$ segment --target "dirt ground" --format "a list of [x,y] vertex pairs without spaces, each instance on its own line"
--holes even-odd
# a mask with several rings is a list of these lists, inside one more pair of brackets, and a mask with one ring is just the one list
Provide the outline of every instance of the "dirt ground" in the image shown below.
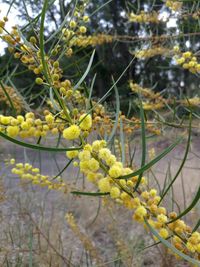
[[[21,183],[18,178],[10,173],[10,169],[5,166],[4,160],[10,156],[16,158],[18,162],[30,161],[34,166],[40,167],[43,174],[54,175],[66,165],[66,159],[64,154],[56,154],[34,151],[0,141],[1,177],[1,190],[6,198],[1,202],[0,221],[1,230],[0,235],[0,266],[50,266],[54,267],[69,266],[109,266],[125,266],[148,267],[188,266],[185,262],[174,261],[174,257],[167,256],[166,250],[158,246],[147,249],[144,248],[154,243],[151,238],[146,232],[143,227],[132,221],[130,212],[117,205],[110,203],[106,206],[97,198],[85,197],[78,197],[51,191],[28,184]],[[174,185],[174,197],[181,209],[184,207],[183,203],[188,206],[200,183],[200,137],[193,137],[190,154],[181,174]],[[170,168],[172,178],[178,169],[184,154],[185,142],[176,147],[173,151],[153,167],[152,171],[159,181],[160,185],[164,184],[165,177]],[[86,239],[91,240],[103,263],[97,263],[86,253],[82,243],[74,234],[65,219],[65,213],[73,213],[80,230],[84,235]],[[157,155],[171,143],[160,140],[151,142],[150,147],[154,147]],[[70,182],[76,180],[77,173],[70,167],[63,175],[63,179]],[[196,207],[190,217],[185,218],[191,226],[199,219],[200,206]],[[140,149],[138,149],[135,158],[136,165],[140,163]],[[79,187],[85,186],[83,178],[78,178]],[[156,184],[151,173],[148,173],[152,185]],[[164,203],[171,208],[170,202]],[[185,192],[183,193],[183,183]]]

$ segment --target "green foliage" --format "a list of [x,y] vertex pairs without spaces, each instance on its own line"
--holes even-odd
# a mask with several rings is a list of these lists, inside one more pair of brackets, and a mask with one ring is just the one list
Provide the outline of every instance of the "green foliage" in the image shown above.
[[[193,129],[200,128],[193,121],[199,120],[198,110],[191,107],[199,105],[199,98],[192,98],[198,90],[199,71],[191,66],[181,69],[184,65],[175,66],[175,58],[171,50],[175,51],[174,46],[180,45],[179,60],[183,58],[183,63],[192,58],[187,64],[196,64],[200,44],[197,38],[199,25],[189,13],[198,11],[200,3],[182,2],[188,13],[181,14],[176,27],[167,26],[163,21],[155,25],[149,22],[139,23],[128,21],[128,17],[133,10],[138,15],[140,11],[165,13],[169,11],[163,1],[135,1],[131,2],[119,0],[113,1],[72,1],[68,3],[59,0],[59,5],[52,1],[16,1],[11,1],[8,14],[13,7],[18,5],[25,24],[19,32],[20,42],[9,43],[9,37],[15,36],[13,32],[7,36],[9,47],[0,62],[0,84],[13,116],[0,116],[0,136],[5,140],[24,148],[40,151],[52,152],[58,172],[51,177],[42,175],[39,170],[28,163],[16,164],[14,158],[6,163],[14,166],[11,171],[22,179],[29,179],[31,183],[46,187],[50,190],[67,190],[67,186],[61,178],[72,166],[79,167],[77,181],[82,173],[96,189],[86,190],[84,177],[82,190],[70,189],[71,194],[79,196],[101,197],[107,201],[111,198],[124,207],[134,210],[133,219],[146,225],[159,242],[146,247],[163,244],[174,253],[191,263],[199,265],[199,239],[193,244],[193,237],[198,236],[199,220],[193,227],[193,231],[180,219],[190,213],[199,204],[200,194],[199,188],[190,203],[186,205],[183,181],[184,208],[180,208],[174,196],[174,185],[182,171],[190,151]],[[185,141],[183,134],[173,129],[188,129],[186,148],[180,166],[172,177],[170,166],[166,175],[163,186],[154,174],[154,179],[160,192],[159,196],[156,189],[150,189],[150,179],[143,177],[153,172],[152,168],[179,145]],[[147,156],[149,140],[162,133],[165,139],[171,130],[175,133],[169,137],[171,143],[158,154],[148,160]],[[109,44],[98,43],[89,46],[73,44],[73,37],[80,39],[87,29],[90,38],[100,33],[113,36]],[[71,216],[71,227],[92,257],[99,259],[89,238],[81,232]],[[19,91],[25,105],[23,112],[25,116],[17,117],[13,99],[6,89],[8,85]],[[153,48],[153,53],[159,46],[167,49],[167,55],[137,56],[137,51]],[[137,141],[137,133],[141,140],[141,160],[138,169],[133,163],[135,154],[132,143]],[[83,18],[84,11],[90,16],[89,28],[77,25],[76,19],[78,10]],[[33,249],[34,245],[32,228],[30,228],[29,239],[29,266],[34,266]],[[66,151],[68,159],[61,169],[54,155]],[[172,210],[176,205],[178,214],[170,213],[167,208],[159,207],[160,203],[168,200],[172,202]],[[131,93],[128,84],[129,79],[143,86],[136,85],[136,89]],[[49,144],[45,142],[53,132],[57,134],[53,142]],[[183,56],[188,46],[193,46],[192,54]],[[172,20],[178,20],[176,12],[171,11]],[[21,58],[21,63],[11,57],[8,51],[14,54],[14,58]],[[157,111],[156,105],[160,104],[163,111]],[[94,220],[95,221],[100,211],[100,203]],[[46,23],[51,21],[53,27],[46,27]],[[124,264],[123,256],[117,262]],[[25,142],[21,138],[34,138]],[[29,4],[32,10],[31,16],[28,11]],[[179,238],[177,247],[174,238]],[[183,16],[190,16],[187,22]],[[32,59],[35,65],[28,65]],[[78,28],[77,32],[71,30],[76,27]],[[50,107],[46,104],[50,98]],[[177,228],[175,222],[180,223]],[[40,136],[34,133],[38,131]]]

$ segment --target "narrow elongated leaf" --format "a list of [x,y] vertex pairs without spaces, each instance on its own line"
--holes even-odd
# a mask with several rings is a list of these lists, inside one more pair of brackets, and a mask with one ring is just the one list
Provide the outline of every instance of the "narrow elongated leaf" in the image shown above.
[[133,58],[124,70],[116,81],[109,89],[104,95],[105,96],[100,97],[102,98],[100,99],[99,100],[93,107],[94,108],[99,104],[103,102],[109,95],[113,89],[114,87],[115,89],[115,87],[121,79],[132,64],[135,59],[136,58]]
[[199,220],[193,229],[192,233],[193,232],[195,232],[200,226],[200,218]]
[[3,134],[5,133],[0,132],[0,136],[9,141],[18,145],[32,149],[45,151],[54,152],[64,152],[68,151],[81,150],[82,148],[82,146],[74,148],[75,147],[63,148],[56,148],[46,147],[39,145],[35,145],[28,143],[23,142],[8,136],[9,135]]
[[115,179],[128,179],[135,176],[140,175],[138,174],[142,173],[150,168],[158,162],[165,156],[170,152],[179,144],[182,139],[181,137],[180,139],[179,139],[174,143],[167,148],[159,155],[154,159],[145,165],[143,167],[132,173],[127,175],[121,176],[118,178]]
[[[116,132],[118,124],[119,118],[120,106],[120,102],[118,90],[116,84],[114,87],[116,102],[116,111],[115,122],[113,126],[113,128],[107,141],[108,145],[111,142]],[[114,84],[115,84],[114,78],[113,80]]]
[[45,17],[48,5],[48,0],[44,0],[43,8],[42,11],[41,15],[40,32],[39,38],[40,40],[40,46],[41,60],[43,68],[43,70],[46,81],[48,81],[48,68],[47,64],[45,60],[45,56],[44,41],[44,25]]
[[68,12],[63,21],[57,30],[53,33],[51,35],[45,42],[45,44],[52,40],[63,28],[65,25],[69,16],[69,12]]
[[179,219],[191,211],[195,206],[198,202],[200,198],[200,186],[198,190],[198,191],[192,202],[188,207],[189,208],[187,208],[182,212],[174,219],[168,222],[168,224],[173,222]]
[[13,0],[10,4],[8,10],[6,14],[6,16],[7,18],[13,5],[15,1],[16,0]]
[[[142,154],[141,167],[142,169],[145,165],[146,159],[146,139],[145,122],[144,111],[143,109],[142,102],[140,99],[140,112],[141,124],[141,128],[142,144]],[[143,173],[142,171],[139,175],[136,185],[135,184],[134,193],[137,190],[141,182],[143,174]]]
[[146,219],[145,218],[145,223],[153,234],[154,235],[159,239],[161,243],[171,250],[173,252],[182,258],[191,263],[197,265],[195,266],[200,266],[200,261],[194,259],[188,256],[177,249],[172,245],[171,244],[171,243],[161,237],[155,229],[150,225]]
[[124,138],[123,123],[121,117],[120,119],[120,139],[121,151],[122,159],[122,163],[125,164],[125,142]]
[[87,111],[91,108],[93,107],[92,100],[91,101],[92,97],[92,94],[94,86],[94,85],[96,78],[96,74],[95,74],[92,80],[91,87],[90,85],[89,95],[87,100],[86,109]]
[[80,86],[87,76],[91,68],[93,61],[95,53],[95,50],[94,50],[90,58],[90,59],[89,63],[85,72],[81,78],[78,82],[74,87],[73,89],[75,90]]
[[125,69],[117,80],[110,88],[104,96],[95,104],[93,106],[87,113],[88,114],[92,112],[96,106],[104,101],[108,96],[116,85],[121,79],[133,62],[134,60],[134,58],[133,58]]
[[57,178],[61,175],[62,175],[62,174],[69,166],[73,160],[72,158],[61,171],[54,177],[53,176],[53,180]]
[[99,201],[97,210],[96,214],[92,220],[87,227],[89,227],[93,225],[98,217],[98,216],[100,212],[101,206],[101,198],[99,198]]
[[111,194],[110,193],[106,193],[96,192],[97,193],[89,192],[85,192],[77,191],[73,191],[70,193],[77,195],[93,196],[103,196]]
[[[36,17],[31,20],[31,23],[30,22],[23,27],[22,28],[21,30],[23,31],[30,26],[30,24],[37,23],[37,22],[41,16],[42,14],[42,12],[40,12]],[[49,7],[51,7],[54,3],[56,0],[51,0],[53,1],[49,1]]]
[[[157,242],[152,244],[144,247],[145,248],[140,249],[139,252],[141,252],[147,249],[151,248],[160,244],[161,244],[161,241],[159,241]],[[168,239],[172,238],[171,237],[171,236],[167,238]]]
[[23,27],[21,29],[22,33],[25,29],[26,31],[26,27],[27,28],[34,23],[37,23],[41,15],[41,11],[35,18],[31,20],[31,24],[30,22],[28,23]]
[[190,115],[190,119],[189,130],[188,139],[185,153],[181,164],[175,176],[171,181],[164,193],[162,195],[159,204],[158,202],[158,206],[162,201],[165,196],[170,189],[171,187],[174,183],[181,172],[182,169],[186,161],[188,154],[190,145],[191,137],[192,122],[192,118]]
[[96,13],[101,9],[103,8],[108,4],[113,1],[115,0],[110,0],[108,1],[96,9],[90,16],[92,16]]
[[53,90],[51,86],[49,93],[49,96],[52,103],[54,109],[59,112],[61,111],[56,102],[55,101],[53,94]]
[[24,41],[22,42],[29,47],[32,47],[30,48],[34,51],[37,51],[35,47],[29,42],[27,41],[26,37],[25,37],[20,29],[20,27],[17,27],[17,29],[19,33],[20,38]]

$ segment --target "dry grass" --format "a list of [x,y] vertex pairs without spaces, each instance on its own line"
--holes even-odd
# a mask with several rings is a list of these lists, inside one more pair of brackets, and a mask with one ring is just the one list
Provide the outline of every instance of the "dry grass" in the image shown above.
[[[24,161],[25,158],[35,162],[36,166],[40,165],[38,158],[41,158],[41,166],[43,173],[52,175],[57,173],[57,169],[55,161],[50,154],[34,152],[3,143],[1,145],[1,196],[3,195],[1,204],[0,266],[32,266],[36,267],[85,266],[133,266],[140,267],[145,266],[156,267],[160,266],[164,267],[169,266],[188,266],[183,262],[175,263],[174,258],[167,254],[166,250],[160,246],[150,248],[144,250],[145,247],[153,243],[151,238],[140,225],[132,221],[130,212],[117,205],[112,202],[106,204],[97,198],[83,197],[76,197],[69,194],[65,195],[55,192],[49,192],[45,189],[39,188],[30,184],[24,184],[10,174],[8,169],[4,166],[3,161],[9,153],[20,161]],[[194,138],[192,145],[193,149],[185,166],[182,173],[182,177],[185,191],[185,197],[183,198],[181,177],[179,178],[174,187],[174,193],[175,199],[179,204],[184,203],[184,198],[187,206],[199,182],[198,166],[199,158],[199,147],[198,140]],[[184,146],[179,146],[169,155],[155,166],[152,170],[162,186],[164,182],[167,168],[169,172],[169,161],[172,175],[177,169],[184,151]],[[85,240],[90,240],[98,253],[100,259],[98,263],[94,256],[93,259],[86,246],[67,223],[65,217],[65,213],[73,212],[78,228]],[[167,142],[155,142],[150,145],[156,148],[157,153],[167,146]],[[63,178],[67,180],[76,179],[76,175],[71,168],[64,174]],[[195,210],[192,215],[185,219],[190,220],[190,224],[195,223],[199,211]],[[61,169],[65,162],[65,155],[57,155],[57,162]],[[78,179],[78,185],[87,187],[82,178]],[[155,183],[151,173],[149,173],[152,183]],[[140,154],[139,149],[135,156]],[[170,208],[171,204],[167,203]]]

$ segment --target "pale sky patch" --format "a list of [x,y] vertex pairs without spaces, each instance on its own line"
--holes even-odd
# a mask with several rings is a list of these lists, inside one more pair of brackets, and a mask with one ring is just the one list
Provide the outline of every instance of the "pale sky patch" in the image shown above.
[[170,18],[168,22],[167,23],[167,28],[176,28],[177,26],[177,18]]
[[[8,16],[8,22],[6,22],[6,26],[5,29],[10,32],[12,28],[12,26],[19,25],[23,24],[22,23],[17,15],[19,15],[19,13],[15,8],[13,5]],[[2,0],[0,0],[0,19],[2,19],[5,15],[6,17],[9,7],[9,5],[5,3],[2,3]],[[3,41],[0,38],[0,55],[4,54],[4,50],[7,46],[7,44]]]

